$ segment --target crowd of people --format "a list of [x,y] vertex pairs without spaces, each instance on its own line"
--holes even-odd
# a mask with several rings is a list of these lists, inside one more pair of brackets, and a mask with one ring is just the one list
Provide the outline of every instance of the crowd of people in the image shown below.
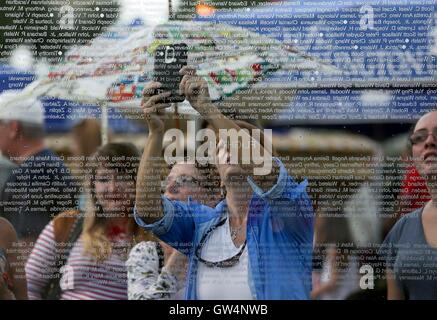
[[[44,116],[42,104],[35,98],[22,99],[15,93],[3,93],[0,97],[0,149],[4,157],[0,159],[0,272],[0,299],[120,299],[143,300],[170,299],[221,300],[265,300],[346,299],[358,296],[363,289],[360,285],[360,258],[345,219],[331,218],[315,213],[307,191],[308,181],[296,182],[264,137],[254,134],[256,127],[249,123],[228,118],[211,101],[206,82],[189,66],[180,70],[183,77],[179,89],[205,122],[205,127],[216,133],[215,150],[207,162],[196,159],[179,159],[169,167],[163,153],[163,143],[166,130],[164,116],[169,92],[157,93],[161,83],[151,82],[145,89],[141,106],[149,133],[142,155],[132,143],[110,143],[100,146],[101,140],[91,140],[100,129],[92,123],[81,123],[73,131],[75,153],[84,155],[87,160],[76,164],[81,173],[80,178],[71,174],[61,158],[44,146]],[[437,112],[430,112],[419,119],[413,128],[410,137],[412,159],[430,194],[424,206],[400,218],[394,225],[378,250],[379,262],[383,262],[388,299],[436,299],[437,273],[437,211],[436,206]],[[253,158],[243,162],[244,143],[232,146],[221,138],[220,130],[231,130],[250,142],[248,147],[259,150],[273,162],[269,173],[254,174],[261,164]],[[80,144],[85,139],[86,146]]]

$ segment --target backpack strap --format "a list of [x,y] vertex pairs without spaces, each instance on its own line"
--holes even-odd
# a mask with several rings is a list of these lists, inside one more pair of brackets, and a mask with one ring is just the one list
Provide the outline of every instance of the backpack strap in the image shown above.
[[54,233],[54,237],[56,244],[56,274],[47,285],[44,291],[43,296],[44,299],[53,300],[58,300],[61,294],[60,281],[61,276],[60,269],[65,265],[73,246],[79,237],[82,231],[83,217],[78,210],[72,210],[61,213],[53,219]]
[[78,219],[80,215],[80,210],[70,210],[59,214],[55,217],[53,221],[54,233],[54,239],[57,244],[62,244],[68,241],[72,230],[73,226]]

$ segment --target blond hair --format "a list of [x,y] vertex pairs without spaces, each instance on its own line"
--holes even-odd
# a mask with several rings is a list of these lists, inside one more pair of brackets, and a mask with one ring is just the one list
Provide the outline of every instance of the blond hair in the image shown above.
[[[134,145],[129,143],[110,143],[98,149],[92,157],[91,161],[86,165],[90,167],[90,174],[87,181],[88,198],[84,221],[82,236],[84,254],[92,257],[98,261],[104,261],[112,254],[114,249],[113,244],[107,236],[107,227],[108,217],[105,215],[101,206],[97,200],[95,192],[95,179],[97,168],[108,167],[126,174],[128,169],[133,181],[136,182],[136,174],[139,163],[139,153]],[[127,252],[136,243],[149,240],[156,241],[156,239],[150,232],[146,232],[135,223],[132,213],[129,217],[127,233],[132,239],[127,243],[128,247],[124,248]],[[123,156],[131,160],[129,168],[121,164],[117,166],[117,161]],[[107,159],[102,162],[101,159]]]

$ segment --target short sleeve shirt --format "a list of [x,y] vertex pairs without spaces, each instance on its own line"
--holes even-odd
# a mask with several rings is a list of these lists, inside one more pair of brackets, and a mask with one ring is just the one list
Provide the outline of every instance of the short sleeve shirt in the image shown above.
[[437,247],[431,247],[426,240],[422,223],[422,217],[423,207],[401,218],[391,230],[382,244],[379,252],[385,263],[386,268],[391,269],[394,273],[396,281],[399,287],[403,292],[406,299],[416,300],[437,299]]

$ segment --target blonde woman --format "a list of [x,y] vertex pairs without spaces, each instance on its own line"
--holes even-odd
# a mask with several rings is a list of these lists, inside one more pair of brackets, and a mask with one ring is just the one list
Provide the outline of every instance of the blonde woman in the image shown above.
[[56,276],[57,272],[61,272],[59,299],[102,299],[106,300],[119,299],[127,299],[127,274],[125,263],[129,251],[136,242],[154,239],[138,227],[133,220],[132,213],[135,196],[135,187],[139,153],[132,144],[118,143],[110,143],[97,150],[89,164],[89,181],[90,201],[84,216],[83,230],[67,251],[67,258],[63,267],[58,269],[60,259],[59,254],[65,248],[60,245],[66,240],[65,235],[71,234],[75,222],[80,215],[76,212],[62,214],[49,223],[40,235],[26,265],[26,272],[28,287],[29,299],[41,299],[45,298],[47,286],[52,278]]

